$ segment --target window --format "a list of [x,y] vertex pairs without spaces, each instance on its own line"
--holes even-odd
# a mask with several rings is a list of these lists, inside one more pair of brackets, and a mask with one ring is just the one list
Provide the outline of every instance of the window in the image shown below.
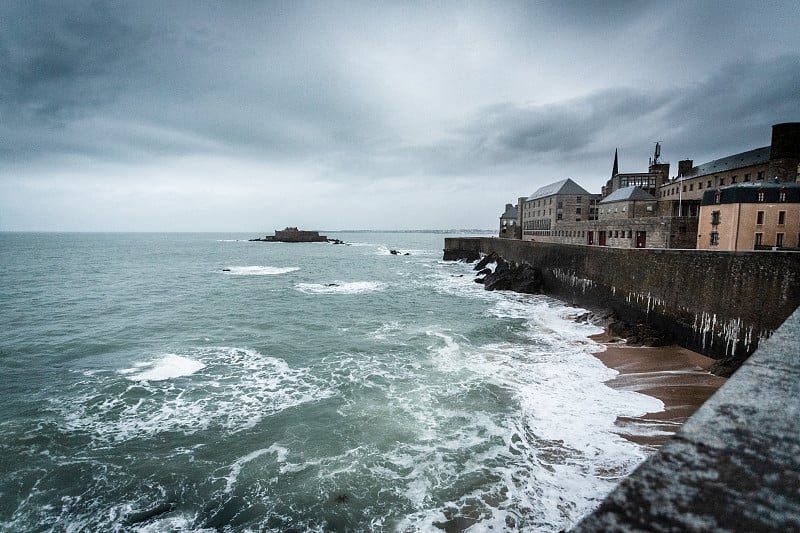
[[719,182],[721,187],[725,185],[725,178],[723,177],[724,178],[720,178]]
[[734,175],[733,177],[732,175],[731,183],[733,184],[737,183],[738,180],[736,175]]
[[561,213],[557,213],[557,220],[562,220],[562,215]]
[[710,244],[711,246],[715,246],[719,245],[719,233],[717,232],[711,232],[710,235]]
[[760,202],[765,202],[765,191],[763,190],[759,190],[757,196],[757,201]]
[[778,196],[778,201],[781,202],[786,202],[787,195],[785,190],[780,190]]
[[693,191],[694,184],[693,183],[689,185],[689,191]]
[[714,199],[714,203],[716,204],[720,204],[721,202],[721,191],[716,191],[715,194]]
[[582,201],[582,196],[576,196],[576,203],[579,203],[579,205]]
[[749,182],[751,179],[751,174],[747,173],[745,174],[744,175],[744,182]]
[[687,191],[687,187],[685,184],[683,187],[683,192],[686,192]]
[[581,214],[581,207],[577,207],[576,210],[576,214]]
[[720,211],[713,211],[711,215],[711,224],[716,226],[720,224]]
[[776,238],[776,246],[778,247],[782,247],[783,245],[784,237],[784,233],[777,233]]
[[758,171],[757,178],[759,180],[763,180],[764,178],[764,171],[760,171],[759,173]]
[[756,220],[757,225],[763,225],[764,215],[764,211],[758,211],[757,214],[757,222]]
[[761,246],[762,244],[763,234],[761,233],[755,233],[755,246]]
[[778,216],[778,225],[783,225],[785,224],[786,212],[784,211],[779,211]]
[[702,182],[698,182],[698,190],[700,190],[704,187],[703,186]]
[[709,188],[713,185],[712,184],[711,180],[708,180],[707,184],[707,188]]
[[561,201],[560,200],[557,204],[557,209],[563,209],[563,202]]

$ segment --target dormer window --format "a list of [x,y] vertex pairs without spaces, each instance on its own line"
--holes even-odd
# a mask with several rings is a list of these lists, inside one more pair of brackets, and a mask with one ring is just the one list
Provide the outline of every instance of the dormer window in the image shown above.
[[716,204],[720,204],[721,202],[721,191],[716,191],[714,195],[714,203]]
[[779,191],[778,196],[778,201],[781,202],[786,202],[787,200],[787,191],[784,189],[783,189]]
[[765,202],[766,192],[764,189],[762,189],[758,191],[757,196],[757,201],[760,202]]

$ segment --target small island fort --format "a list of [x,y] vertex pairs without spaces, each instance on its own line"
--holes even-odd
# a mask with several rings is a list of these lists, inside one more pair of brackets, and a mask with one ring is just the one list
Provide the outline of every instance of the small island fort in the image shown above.
[[250,241],[271,242],[286,242],[290,243],[313,242],[329,242],[328,236],[320,235],[318,231],[314,231],[300,230],[296,227],[287,227],[283,230],[275,230],[273,237],[268,235],[261,238],[250,239]]

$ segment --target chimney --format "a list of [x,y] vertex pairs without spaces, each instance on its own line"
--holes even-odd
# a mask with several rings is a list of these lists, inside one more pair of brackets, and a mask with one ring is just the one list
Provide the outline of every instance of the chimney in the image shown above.
[[678,178],[683,176],[688,175],[693,167],[693,160],[689,159],[685,159],[678,162]]

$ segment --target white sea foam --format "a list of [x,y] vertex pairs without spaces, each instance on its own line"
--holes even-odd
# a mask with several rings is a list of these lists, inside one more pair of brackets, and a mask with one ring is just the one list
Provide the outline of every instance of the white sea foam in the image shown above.
[[[285,409],[331,396],[332,391],[317,383],[305,368],[294,369],[281,359],[270,357],[253,350],[230,347],[206,347],[193,350],[185,356],[166,356],[157,360],[155,365],[145,362],[116,373],[98,372],[76,385],[82,393],[59,401],[54,407],[62,412],[67,429],[86,432],[100,442],[110,442],[151,437],[160,433],[173,431],[188,434],[214,427],[233,433],[252,427],[265,418]],[[158,380],[153,378],[176,374],[176,369],[190,367],[186,360],[202,366],[203,371],[192,374],[187,380],[166,379]],[[124,388],[115,376],[124,375],[129,384]],[[181,361],[179,365],[161,364],[165,361]]]
[[286,267],[264,266],[235,266],[231,267],[226,267],[222,272],[229,275],[250,276],[277,275],[284,274],[300,270],[300,267]]
[[161,381],[173,378],[191,375],[206,367],[201,362],[174,354],[168,354],[154,361],[142,363],[137,363],[134,368],[124,370],[120,373],[129,374],[142,368],[148,369],[128,376],[128,379],[135,381]]
[[384,283],[371,281],[351,282],[337,282],[339,281],[325,284],[313,283],[298,283],[295,288],[300,292],[307,294],[359,294],[375,292],[383,290],[386,286]]
[[271,451],[273,451],[269,448],[263,448],[250,453],[245,456],[238,459],[230,466],[230,472],[225,478],[226,482],[225,493],[230,493],[233,488],[233,486],[236,482],[244,464],[248,463],[256,459],[262,455]]
[[[401,518],[396,529],[436,530],[447,516],[478,514],[483,518],[470,529],[480,531],[489,529],[556,530],[569,528],[645,458],[649,451],[621,437],[617,416],[634,417],[664,409],[661,401],[639,393],[613,390],[602,382],[617,374],[590,354],[603,348],[587,337],[602,330],[590,324],[577,323],[571,318],[582,312],[546,297],[475,291],[473,280],[445,275],[436,284],[445,291],[492,302],[487,314],[495,319],[521,320],[525,327],[517,331],[521,341],[474,345],[460,334],[437,327],[425,330],[433,369],[444,374],[438,383],[429,379],[411,394],[390,393],[388,400],[418,427],[419,446],[398,446],[389,456],[391,473],[401,471],[402,495],[420,510]],[[447,398],[485,396],[489,393],[499,402],[517,404],[499,419],[491,419],[486,412],[446,408],[441,402]],[[473,490],[461,493],[441,507],[428,505],[430,496],[466,479],[485,479]],[[465,463],[454,460],[461,452],[470,458]]]

